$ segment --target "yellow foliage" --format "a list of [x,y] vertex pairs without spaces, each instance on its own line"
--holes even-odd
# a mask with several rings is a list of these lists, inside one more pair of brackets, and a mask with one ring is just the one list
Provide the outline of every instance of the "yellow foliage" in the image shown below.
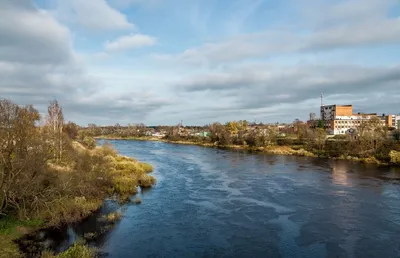
[[315,157],[315,154],[312,153],[303,149],[296,150],[290,147],[286,146],[270,146],[266,148],[265,149],[265,150],[267,153],[280,155],[291,155],[302,156]]
[[140,163],[140,165],[145,173],[149,173],[153,171],[153,168],[150,164],[146,163]]
[[390,155],[391,161],[391,163],[396,164],[400,164],[400,152],[393,150],[392,150],[389,155]]
[[113,185],[115,192],[121,195],[132,194],[133,194],[137,193],[137,189],[138,181],[137,179],[131,176],[125,176],[121,175],[123,176],[114,176],[113,181]]
[[144,174],[140,176],[138,182],[139,182],[139,186],[144,187],[150,187],[156,183],[156,179],[153,177],[149,175],[145,174]]

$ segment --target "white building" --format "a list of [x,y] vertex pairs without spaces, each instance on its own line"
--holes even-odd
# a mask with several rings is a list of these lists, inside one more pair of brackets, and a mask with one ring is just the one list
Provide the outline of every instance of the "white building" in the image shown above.
[[400,130],[400,114],[398,115],[396,115],[392,116],[393,120],[393,127],[395,127],[395,128]]

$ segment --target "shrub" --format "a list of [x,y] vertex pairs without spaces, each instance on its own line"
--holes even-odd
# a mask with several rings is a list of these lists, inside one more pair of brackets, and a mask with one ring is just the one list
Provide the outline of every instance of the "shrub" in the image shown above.
[[156,183],[156,179],[153,177],[149,175],[145,174],[144,174],[140,176],[138,182],[139,186],[147,188],[150,187]]
[[390,162],[394,164],[399,164],[400,166],[400,152],[393,150],[392,150],[389,155],[390,157]]
[[360,160],[364,163],[371,164],[380,164],[380,160],[379,162],[375,157],[367,157]]
[[94,149],[96,146],[96,140],[92,137],[90,137],[86,136],[85,138],[84,136],[83,142],[82,140],[83,145],[89,149]]
[[277,141],[277,145],[282,146],[287,146],[287,145],[289,146],[294,144],[295,140],[296,139],[289,138],[283,137],[285,138],[281,137],[283,138],[278,138]]
[[113,183],[114,191],[119,194],[122,195],[129,195],[137,193],[137,189],[138,181],[137,179],[131,176],[115,176],[113,179]]
[[84,239],[91,240],[96,238],[97,234],[94,232],[90,232],[86,233],[83,235]]
[[76,222],[86,217],[99,208],[102,204],[102,200],[88,200],[84,197],[75,197],[74,199],[70,199],[60,200],[56,201],[52,206],[42,212],[39,216],[46,219],[48,221],[48,225],[55,226],[65,222],[69,223]]
[[141,168],[142,168],[145,173],[149,173],[153,171],[153,168],[150,164],[146,163],[140,163]]
[[118,211],[110,213],[109,214],[105,216],[106,221],[111,222],[109,223],[113,223],[121,219],[122,215],[122,213]]
[[89,246],[75,244],[66,251],[55,256],[55,258],[91,258],[95,257],[95,250],[88,247]]

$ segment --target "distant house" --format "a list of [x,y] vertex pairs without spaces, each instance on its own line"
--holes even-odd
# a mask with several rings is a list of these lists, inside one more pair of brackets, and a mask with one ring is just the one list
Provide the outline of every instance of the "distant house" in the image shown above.
[[153,137],[162,138],[166,136],[166,134],[162,132],[156,132],[152,134]]
[[200,132],[199,135],[199,136],[203,137],[207,137],[210,136],[210,132],[202,131],[204,132]]

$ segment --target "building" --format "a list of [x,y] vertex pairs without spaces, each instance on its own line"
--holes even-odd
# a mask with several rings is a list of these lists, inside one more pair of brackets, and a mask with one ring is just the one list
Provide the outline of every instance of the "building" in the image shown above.
[[393,119],[393,115],[385,115],[379,116],[375,113],[366,114],[362,113],[354,114],[352,105],[321,105],[320,115],[328,134],[336,135],[343,134],[354,133],[360,125],[371,119],[375,117],[380,119],[382,126],[392,127],[394,126]]
[[399,130],[400,130],[400,114],[398,115],[393,115],[392,117],[392,121],[393,127],[394,127]]

